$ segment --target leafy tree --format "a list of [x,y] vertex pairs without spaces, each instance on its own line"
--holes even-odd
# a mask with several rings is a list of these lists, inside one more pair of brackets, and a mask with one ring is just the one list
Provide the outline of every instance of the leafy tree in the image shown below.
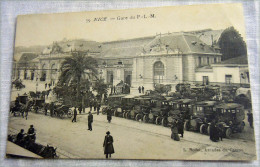
[[108,85],[104,82],[104,79],[98,79],[95,83],[93,87],[93,91],[94,90],[99,94],[97,95],[101,98],[103,94],[107,94]]
[[237,30],[234,29],[234,27],[230,27],[226,29],[222,32],[222,33],[219,40],[219,47],[220,45],[222,56],[223,54],[222,60],[226,60],[232,58],[240,56],[246,56],[247,54],[246,44],[245,42]]
[[[81,52],[75,52],[71,54],[73,55],[72,56],[65,58],[66,59],[62,62],[61,69],[61,74],[59,78],[59,85],[61,88],[57,90],[60,95],[64,95],[64,93],[67,94],[68,92],[73,93],[68,96],[73,96],[76,91],[76,95],[77,99],[80,99],[80,95],[81,95],[80,91],[82,86],[83,83],[84,85],[84,80],[86,80],[96,78],[97,74],[97,60],[89,56],[85,56],[85,54]],[[69,88],[68,89],[67,93],[63,91],[67,91],[62,88]]]
[[17,90],[19,90],[23,88],[25,88],[25,86],[22,82],[21,80],[17,79],[16,80],[12,82],[12,86],[13,84]]

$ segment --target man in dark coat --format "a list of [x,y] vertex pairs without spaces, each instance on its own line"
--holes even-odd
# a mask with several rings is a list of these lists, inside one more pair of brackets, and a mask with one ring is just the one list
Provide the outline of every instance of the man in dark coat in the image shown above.
[[140,94],[141,92],[141,87],[139,85],[138,90]]
[[144,86],[142,86],[142,92],[144,95]]
[[88,130],[92,131],[93,115],[90,113],[92,112],[89,112],[88,119]]
[[16,138],[16,142],[15,143],[19,145],[23,144],[22,143],[22,142],[24,135],[24,129],[21,129]]
[[104,154],[106,155],[106,159],[108,158],[108,154],[111,159],[111,154],[116,153],[114,152],[113,141],[113,137],[111,136],[109,131],[105,133],[107,134],[105,137],[103,145],[104,149]]
[[182,120],[183,119],[181,119],[177,120],[177,122],[178,134],[181,134],[181,137],[183,137],[184,131],[184,124]]
[[90,108],[90,111],[92,111],[92,107],[93,103],[91,100],[89,104]]
[[112,118],[112,111],[110,107],[109,107],[107,111],[107,119],[109,123],[111,122]]
[[76,122],[77,113],[76,106],[74,109],[74,116],[72,120],[72,122]]
[[100,107],[101,109],[101,104],[99,102],[97,105],[97,115],[99,115]]
[[97,104],[96,98],[93,103],[94,108],[94,112],[95,110],[96,112]]
[[251,111],[252,110],[248,110],[247,117],[248,115],[248,121],[251,128],[253,128],[253,115]]
[[30,125],[30,129],[29,127],[27,134],[31,137],[30,138],[34,143],[36,139],[36,135],[35,130],[33,126],[34,125]]
[[218,132],[219,133],[216,126],[215,121],[216,120],[213,120],[210,125],[210,140],[211,140],[215,142],[217,142],[217,141],[219,138],[218,134],[219,136]]

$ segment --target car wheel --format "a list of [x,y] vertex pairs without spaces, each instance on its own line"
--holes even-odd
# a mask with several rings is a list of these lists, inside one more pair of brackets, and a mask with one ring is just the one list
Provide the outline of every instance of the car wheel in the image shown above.
[[143,117],[143,121],[147,123],[148,122],[148,118],[147,115],[144,115]]
[[72,111],[73,110],[69,109],[67,115],[68,118],[71,118],[72,116]]
[[206,125],[204,124],[203,123],[200,127],[200,133],[203,134],[205,133],[206,129]]
[[187,131],[189,131],[189,122],[187,121],[185,121],[184,125],[184,129]]
[[163,117],[162,122],[161,124],[165,127],[167,127],[168,123],[167,119],[165,117],[164,119]]
[[226,138],[230,138],[232,133],[232,132],[231,128],[227,128],[225,132]]
[[140,121],[142,118],[140,114],[137,114],[135,118],[136,121]]
[[157,116],[159,117],[156,117],[155,123],[158,125],[161,125],[162,121],[161,117]]

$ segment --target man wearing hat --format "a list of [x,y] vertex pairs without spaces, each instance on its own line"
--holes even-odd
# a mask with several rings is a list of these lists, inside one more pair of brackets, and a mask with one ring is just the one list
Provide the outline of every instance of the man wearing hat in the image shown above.
[[106,132],[107,136],[106,134],[103,145],[104,149],[104,154],[106,155],[106,159],[108,158],[108,154],[111,159],[111,154],[116,153],[114,152],[113,141],[113,137],[111,136],[109,131]]
[[88,119],[88,130],[92,131],[92,128],[93,116],[91,113],[92,112],[89,112]]
[[34,125],[30,125],[30,128],[29,128],[27,133],[30,137],[33,142],[35,142],[36,138],[35,130],[33,126]]

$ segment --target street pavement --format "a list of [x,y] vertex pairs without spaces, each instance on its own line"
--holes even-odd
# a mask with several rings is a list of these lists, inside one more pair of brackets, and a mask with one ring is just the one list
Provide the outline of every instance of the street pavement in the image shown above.
[[[103,144],[106,131],[110,131],[114,139],[115,154],[112,155],[112,159],[154,159],[201,160],[251,160],[256,159],[255,143],[254,138],[254,130],[250,128],[247,122],[243,133],[234,135],[232,139],[223,139],[223,141],[213,142],[209,140],[209,136],[200,134],[195,132],[191,132],[185,131],[184,136],[180,141],[175,141],[170,138],[171,130],[168,128],[157,125],[129,120],[113,116],[111,124],[106,121],[106,115],[96,115],[94,112],[93,132],[88,130],[87,121],[87,114],[78,115],[76,123],[72,123],[70,118],[61,119],[54,117],[46,116],[41,113],[29,113],[28,121],[24,118],[10,116],[8,134],[13,134],[18,133],[21,128],[27,130],[32,123],[36,129],[37,137],[36,142],[46,145],[49,144],[57,148],[57,152],[60,158],[93,159],[104,159]],[[88,112],[89,108],[85,111]]]

